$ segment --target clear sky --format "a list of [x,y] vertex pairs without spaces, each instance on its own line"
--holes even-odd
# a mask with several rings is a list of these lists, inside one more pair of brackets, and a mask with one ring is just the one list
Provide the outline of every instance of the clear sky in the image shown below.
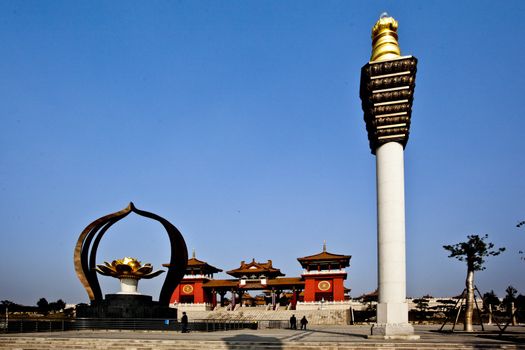
[[[88,300],[73,268],[73,249],[80,232],[94,219],[135,203],[138,208],[157,213],[177,226],[199,259],[226,270],[238,267],[241,260],[270,260],[288,276],[298,276],[301,271],[296,258],[320,252],[325,239],[330,252],[353,255],[346,284],[353,297],[376,289],[376,214],[375,157],[370,153],[359,96],[360,68],[368,61],[371,50],[370,29],[383,10],[398,19],[401,51],[419,59],[410,141],[405,151],[408,296],[454,296],[462,291],[467,266],[449,258],[441,245],[462,242],[468,234],[487,234],[496,245],[508,247],[503,255],[491,258],[475,279],[482,293],[493,288],[500,297],[510,283],[525,295],[524,264],[517,251],[525,248],[525,231],[514,226],[525,217],[525,186],[523,90],[525,79],[525,49],[522,38],[525,2],[521,1],[178,1],[88,1],[0,1],[0,298],[33,305],[41,297],[75,303]],[[130,255],[158,267],[169,259],[168,241],[160,226],[131,216],[116,225],[100,244],[98,263]],[[157,297],[162,278],[141,282],[139,289]],[[103,276],[103,293],[115,292],[118,284]]]

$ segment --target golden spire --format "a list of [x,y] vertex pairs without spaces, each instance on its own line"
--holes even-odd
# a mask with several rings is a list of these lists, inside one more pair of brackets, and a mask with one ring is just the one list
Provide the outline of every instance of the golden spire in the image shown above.
[[323,252],[326,252],[326,240],[324,240],[323,243]]
[[372,50],[371,61],[375,61],[386,60],[400,57],[401,54],[398,42],[398,37],[397,33],[398,23],[394,18],[390,16],[384,11],[372,29]]
[[195,259],[196,257],[195,248],[193,248],[192,257],[193,258]]

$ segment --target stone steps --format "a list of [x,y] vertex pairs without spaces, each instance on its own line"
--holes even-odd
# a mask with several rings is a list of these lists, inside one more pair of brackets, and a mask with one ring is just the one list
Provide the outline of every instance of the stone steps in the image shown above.
[[286,341],[282,342],[278,340],[266,342],[234,341],[173,340],[168,339],[162,340],[140,339],[82,338],[62,338],[18,336],[2,336],[0,340],[0,349],[23,350],[67,350],[71,349],[80,350],[96,350],[100,349],[115,350],[165,350],[172,349],[191,350],[254,349],[283,350],[351,350],[359,349],[364,350],[372,349],[391,350],[409,350],[416,349],[449,350],[456,349],[460,350],[481,349],[525,349],[525,345],[513,344],[478,343],[474,344],[448,343],[449,344],[426,342],[375,342],[367,341],[345,342],[300,342]]
[[190,320],[216,319],[221,320],[232,320],[255,321],[269,320],[284,321],[288,321],[293,314],[300,320],[305,315],[308,320],[310,325],[343,325],[347,324],[347,310],[267,310],[256,308],[247,308],[243,307],[235,311],[193,311],[185,310]]

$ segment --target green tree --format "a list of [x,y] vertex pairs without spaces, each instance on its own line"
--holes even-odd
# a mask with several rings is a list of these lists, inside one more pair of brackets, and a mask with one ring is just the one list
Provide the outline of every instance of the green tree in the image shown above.
[[449,257],[454,258],[467,263],[467,275],[465,283],[467,292],[465,318],[464,323],[464,331],[473,332],[472,322],[474,299],[474,275],[475,271],[480,271],[485,269],[484,264],[487,257],[492,256],[496,256],[503,252],[506,248],[493,249],[495,244],[484,241],[488,238],[488,234],[481,237],[477,235],[467,235],[467,242],[462,242],[452,245],[444,245],[443,248],[449,252]]
[[510,285],[505,289],[506,294],[503,300],[503,304],[509,306],[511,305],[509,304],[516,301],[517,292],[519,292],[511,285]]
[[498,307],[500,304],[501,303],[499,299],[493,290],[489,291],[491,292],[487,292],[483,294],[483,302],[484,306],[488,309],[488,306],[491,305],[493,309]]
[[65,309],[66,305],[66,303],[61,299],[60,299],[56,301],[57,309],[57,311],[60,311]]
[[423,313],[424,312],[428,309],[429,305],[429,300],[424,297],[422,298],[412,300],[414,301],[412,302],[416,304],[416,307],[419,311]]
[[443,311],[448,311],[454,307],[456,303],[457,302],[451,299],[440,299],[436,301],[439,305],[439,309]]
[[525,310],[525,296],[521,294],[519,294],[516,298],[515,305],[518,309],[519,310]]
[[58,312],[64,309],[65,307],[66,306],[64,301],[60,299],[55,302],[53,302],[49,303],[49,310],[54,312]]
[[44,298],[42,298],[38,300],[37,304],[39,312],[40,312],[45,315],[47,315],[49,311],[49,305],[48,301]]
[[[7,311],[10,307],[11,308],[16,305],[15,303],[9,300],[2,300],[0,303],[0,310],[2,313],[6,313],[6,309]],[[13,311],[12,308],[11,311]]]

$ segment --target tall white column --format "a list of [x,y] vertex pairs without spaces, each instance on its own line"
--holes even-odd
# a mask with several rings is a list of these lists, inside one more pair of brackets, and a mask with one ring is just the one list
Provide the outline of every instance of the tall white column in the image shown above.
[[377,323],[373,330],[373,335],[377,335],[395,338],[396,336],[413,334],[413,328],[408,322],[408,305],[406,301],[406,273],[405,250],[405,214],[404,191],[404,153],[403,146],[397,142],[390,142],[379,146],[376,150],[378,235],[378,281],[379,299],[377,309]]
[[378,235],[378,282],[379,302],[377,306],[377,321],[372,330],[372,335],[385,338],[418,339],[413,328],[408,322],[408,305],[406,301],[405,225],[404,180],[404,147],[408,141],[417,67],[417,59],[412,56],[401,56],[397,35],[398,21],[384,12],[372,28],[372,53],[370,61],[362,67],[360,93],[368,137],[372,153],[376,155]]

